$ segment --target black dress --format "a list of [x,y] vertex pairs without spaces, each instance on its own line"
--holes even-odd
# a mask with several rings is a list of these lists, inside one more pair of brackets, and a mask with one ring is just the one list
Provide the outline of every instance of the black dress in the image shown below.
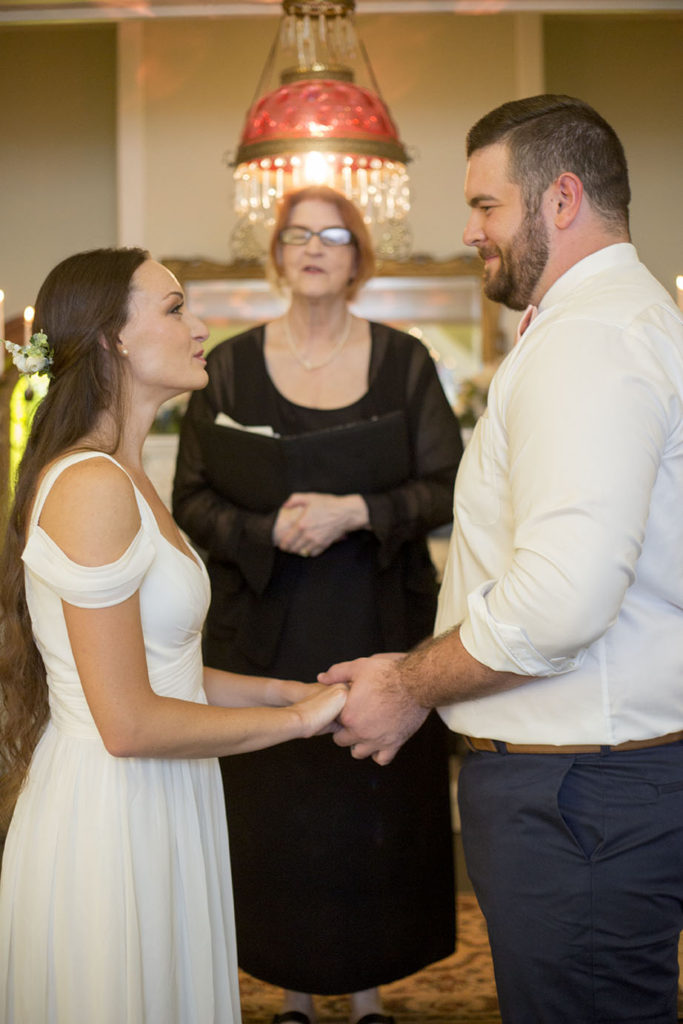
[[[264,327],[258,327],[217,346],[208,356],[209,387],[193,395],[182,427],[174,490],[174,514],[179,524],[206,553],[213,590],[204,643],[206,664],[245,673],[309,680],[331,663],[373,653],[408,649],[433,631],[437,586],[425,539],[427,532],[451,519],[453,480],[462,449],[459,430],[426,349],[410,335],[373,323],[369,389],[359,401],[341,409],[321,410],[297,406],[279,393],[268,376],[263,353]],[[371,760],[356,762],[328,736],[282,744],[271,749],[222,759],[233,871],[239,962],[248,973],[282,988],[324,994],[352,992],[391,982],[450,954],[454,947],[454,885],[447,758],[447,730],[434,712],[388,767],[378,767]],[[279,505],[295,490],[363,494],[369,509],[371,528],[354,532],[316,558],[306,559],[274,549],[270,536]],[[271,425],[283,439],[279,443],[213,423],[220,411],[244,425]]]

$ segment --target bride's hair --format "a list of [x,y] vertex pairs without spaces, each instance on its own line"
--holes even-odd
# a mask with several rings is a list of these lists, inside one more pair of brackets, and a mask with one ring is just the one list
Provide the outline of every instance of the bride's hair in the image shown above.
[[37,408],[18,473],[0,561],[0,578],[3,582],[0,598],[0,832],[5,833],[33,751],[48,718],[48,697],[44,664],[34,640],[26,600],[22,558],[30,512],[43,469],[65,451],[83,446],[83,439],[93,431],[103,413],[110,412],[120,432],[126,404],[122,358],[117,348],[118,335],[128,319],[132,278],[136,270],[150,256],[143,248],[97,249],[67,258],[50,271],[36,299],[35,324],[46,334],[54,355],[51,380],[47,392]]

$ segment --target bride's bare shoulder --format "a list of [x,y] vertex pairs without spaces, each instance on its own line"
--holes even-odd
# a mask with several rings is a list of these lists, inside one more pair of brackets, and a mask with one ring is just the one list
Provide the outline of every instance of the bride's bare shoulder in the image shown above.
[[45,500],[39,516],[39,525],[72,560],[85,565],[108,564],[122,555],[131,543],[140,526],[140,516],[131,479],[120,466],[104,456],[94,456],[65,467],[54,482]]

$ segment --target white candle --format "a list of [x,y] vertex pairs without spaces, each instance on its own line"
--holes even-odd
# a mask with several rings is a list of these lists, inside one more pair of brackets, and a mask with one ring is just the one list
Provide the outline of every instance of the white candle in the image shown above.
[[683,311],[683,274],[676,276],[677,300],[678,306],[681,311]]
[[31,306],[26,306],[24,312],[24,345],[28,345],[33,332],[33,324],[35,312],[34,308]]

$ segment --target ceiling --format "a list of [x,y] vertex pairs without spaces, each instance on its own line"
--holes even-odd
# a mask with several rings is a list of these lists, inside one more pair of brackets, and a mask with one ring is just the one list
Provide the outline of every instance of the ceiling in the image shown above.
[[[157,18],[211,17],[245,15],[276,15],[281,13],[281,0],[0,0],[0,23],[26,24]],[[489,14],[519,12],[630,13],[670,12],[683,11],[683,0],[356,0],[357,13],[396,12],[447,12],[467,14]]]

